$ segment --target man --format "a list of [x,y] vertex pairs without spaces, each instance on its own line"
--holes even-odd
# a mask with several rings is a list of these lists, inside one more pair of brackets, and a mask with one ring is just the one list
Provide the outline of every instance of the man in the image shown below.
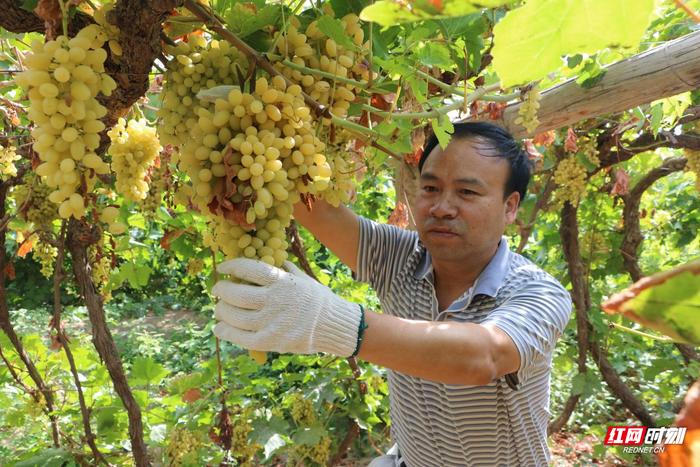
[[289,264],[288,272],[249,260],[235,260],[222,264],[219,270],[258,285],[240,285],[222,280],[212,290],[218,297],[216,335],[251,349],[301,353],[328,352],[341,356],[354,355],[388,369],[394,455],[376,459],[372,465],[405,465],[410,467],[488,465],[524,466],[548,464],[550,455],[546,441],[552,349],[570,317],[570,296],[556,280],[520,255],[509,251],[503,232],[514,221],[520,200],[524,197],[530,175],[528,157],[506,131],[489,123],[458,123],[449,146],[442,150],[433,137],[427,144],[420,161],[420,186],[413,205],[417,233],[360,218],[347,208],[316,202],[310,212],[300,205],[295,212],[296,219],[352,269],[357,279],[371,284],[379,296],[384,313],[378,314],[342,299]]

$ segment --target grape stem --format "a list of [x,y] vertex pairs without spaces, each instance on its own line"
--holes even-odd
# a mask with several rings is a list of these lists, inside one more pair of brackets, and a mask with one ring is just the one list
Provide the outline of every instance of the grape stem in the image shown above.
[[624,326],[610,321],[609,326],[613,327],[623,331],[643,337],[651,339],[662,342],[673,342],[673,339],[665,336],[658,336],[647,333]]
[[295,63],[287,59],[282,60],[282,57],[278,55],[268,55],[271,59],[278,60],[284,65],[292,69],[334,80],[342,83],[351,85],[371,92],[384,94],[386,91],[374,88],[367,88],[368,83],[355,80],[334,75],[334,74],[320,70],[310,68]]
[[460,89],[456,87],[446,83],[419,69],[413,70],[420,76],[425,79],[430,83],[435,85],[447,92],[458,95],[465,98],[465,92]]
[[[417,68],[415,72],[419,75],[424,78],[430,83],[435,85],[447,92],[464,97],[467,95],[466,87],[467,81],[465,81],[465,90],[460,89],[459,87],[448,84]],[[520,92],[501,95],[484,95],[479,98],[479,100],[497,102],[508,102],[520,97]],[[493,86],[496,89],[500,88],[500,83],[488,86],[490,90]]]
[[500,83],[495,84],[477,89],[463,99],[455,101],[451,104],[429,111],[417,112],[395,113],[380,110],[362,103],[361,107],[363,109],[384,117],[395,119],[414,119],[437,118],[450,112],[482,98],[487,92],[500,88]]
[[57,0],[61,11],[62,17],[62,27],[63,35],[67,37],[68,35],[68,0],[64,1],[65,0]]

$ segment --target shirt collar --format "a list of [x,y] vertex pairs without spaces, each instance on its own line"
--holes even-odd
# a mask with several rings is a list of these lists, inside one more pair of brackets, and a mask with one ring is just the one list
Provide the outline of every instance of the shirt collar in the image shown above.
[[[509,254],[508,243],[506,237],[502,236],[495,254],[476,280],[473,293],[473,297],[479,294],[495,297],[506,276],[508,266]],[[429,252],[418,239],[418,246],[422,249],[423,254],[416,268],[415,274],[415,278],[421,280],[427,278],[429,275],[432,280],[433,270],[432,260]]]

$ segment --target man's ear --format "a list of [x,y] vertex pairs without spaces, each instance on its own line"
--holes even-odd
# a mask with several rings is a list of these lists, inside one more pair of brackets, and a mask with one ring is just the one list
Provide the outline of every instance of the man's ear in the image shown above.
[[511,224],[515,222],[520,201],[520,194],[516,191],[514,191],[506,198],[505,203],[505,209],[506,225]]

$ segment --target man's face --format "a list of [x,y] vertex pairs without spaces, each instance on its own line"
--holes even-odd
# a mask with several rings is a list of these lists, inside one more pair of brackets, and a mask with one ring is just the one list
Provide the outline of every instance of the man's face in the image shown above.
[[419,179],[419,188],[415,201],[415,217],[417,230],[422,241],[435,261],[452,263],[457,262],[469,264],[493,254],[506,225],[514,222],[519,201],[519,195],[516,191],[504,198],[504,191],[510,171],[509,164],[505,159],[493,156],[494,152],[489,142],[478,138],[461,138],[452,140],[444,152],[439,146],[435,147],[426,160]]

